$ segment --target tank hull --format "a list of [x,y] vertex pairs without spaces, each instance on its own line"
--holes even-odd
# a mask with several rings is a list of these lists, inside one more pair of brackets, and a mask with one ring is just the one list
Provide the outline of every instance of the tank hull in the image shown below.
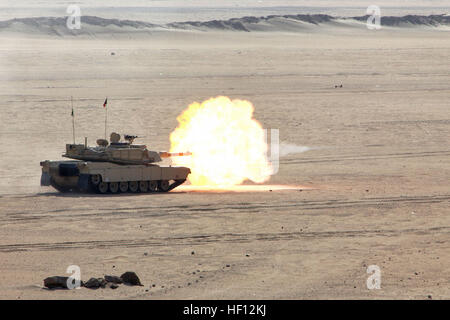
[[113,193],[128,192],[168,192],[184,182],[189,174],[191,169],[184,167],[163,167],[156,165],[122,165],[108,162],[72,161],[47,161],[41,162],[42,171],[41,182],[41,186],[51,186],[61,192],[70,192],[68,191],[83,192]]

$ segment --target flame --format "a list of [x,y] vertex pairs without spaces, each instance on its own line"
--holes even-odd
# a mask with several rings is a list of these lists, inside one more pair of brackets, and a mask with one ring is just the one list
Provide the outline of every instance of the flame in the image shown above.
[[189,178],[190,184],[198,186],[231,186],[240,184],[248,179],[257,183],[262,183],[268,180],[273,169],[267,159],[267,147],[265,132],[259,122],[252,118],[254,109],[253,105],[248,101],[219,96],[205,101],[200,104],[196,102],[193,103],[177,117],[179,125],[170,135],[171,147],[171,152],[176,152],[180,150],[186,150],[192,152],[191,156],[172,158],[173,164],[189,167],[191,171]]

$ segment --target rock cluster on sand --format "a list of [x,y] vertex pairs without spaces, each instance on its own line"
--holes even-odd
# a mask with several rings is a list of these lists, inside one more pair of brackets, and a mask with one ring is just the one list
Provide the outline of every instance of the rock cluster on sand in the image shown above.
[[[124,284],[134,286],[143,286],[141,283],[139,278],[135,272],[128,271],[128,272],[123,273],[120,277],[111,275],[105,275],[104,278],[96,278],[92,277],[86,282],[81,282],[81,286],[92,289],[103,288],[108,287],[112,289],[117,289],[119,284]],[[54,289],[59,288],[64,289],[68,289],[67,285],[67,281],[70,277],[53,276],[44,279],[44,286],[50,289]]]
[[68,277],[54,276],[44,279],[44,286],[50,289],[60,288],[64,288],[67,289],[67,283]]
[[105,275],[104,277],[107,282],[118,284],[122,284],[123,282],[122,278],[117,276]]
[[103,278],[90,278],[84,285],[84,287],[93,289],[101,287],[101,288],[105,288],[107,283],[107,281]]

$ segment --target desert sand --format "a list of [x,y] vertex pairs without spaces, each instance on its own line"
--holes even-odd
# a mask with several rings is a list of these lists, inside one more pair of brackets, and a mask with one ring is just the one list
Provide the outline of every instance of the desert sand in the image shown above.
[[[3,33],[0,42],[0,146],[0,299],[12,299],[394,299],[450,299],[450,255],[450,140],[450,33],[439,29],[411,28],[372,30],[357,25],[339,29],[325,26],[306,32],[156,31],[140,36],[80,37],[29,36]],[[221,95],[248,100],[255,105],[255,118],[266,128],[279,129],[282,143],[311,147],[309,151],[283,155],[278,172],[263,187],[250,184],[234,190],[204,190],[185,185],[167,194],[102,196],[77,194],[60,194],[51,188],[39,187],[40,161],[61,159],[66,143],[72,142],[70,95],[74,100],[77,143],[104,136],[104,98],[109,97],[108,129],[143,136],[141,140],[154,150],[169,150],[169,135],[177,125],[176,118],[191,102]],[[145,286],[112,289],[44,290],[43,279],[53,275],[66,275],[66,268],[73,264],[80,266],[82,280],[134,270]],[[366,285],[368,265],[378,265],[381,270],[381,290],[369,290]]]

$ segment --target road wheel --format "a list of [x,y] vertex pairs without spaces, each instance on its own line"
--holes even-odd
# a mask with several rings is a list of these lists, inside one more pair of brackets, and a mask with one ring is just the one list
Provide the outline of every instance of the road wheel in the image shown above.
[[158,187],[157,181],[149,181],[149,185],[148,188],[150,192],[156,192]]
[[127,192],[129,187],[128,182],[124,181],[123,181],[121,182],[120,182],[119,186],[120,192],[125,193]]
[[148,182],[146,181],[140,181],[139,184],[139,191],[143,193],[149,192],[148,191]]
[[90,179],[92,184],[95,186],[98,186],[101,181],[101,176],[98,174],[93,174],[95,175],[91,175]]
[[137,192],[139,188],[139,185],[137,181],[130,181],[129,184],[129,190],[134,193],[135,192]]
[[119,183],[117,182],[110,182],[109,185],[109,189],[111,192],[112,193],[118,193],[119,189]]
[[102,181],[98,184],[97,189],[99,193],[104,194],[108,192],[108,184],[109,183],[105,182]]
[[162,180],[160,181],[159,182],[158,187],[159,191],[163,192],[167,192],[169,189],[170,185],[168,180]]

